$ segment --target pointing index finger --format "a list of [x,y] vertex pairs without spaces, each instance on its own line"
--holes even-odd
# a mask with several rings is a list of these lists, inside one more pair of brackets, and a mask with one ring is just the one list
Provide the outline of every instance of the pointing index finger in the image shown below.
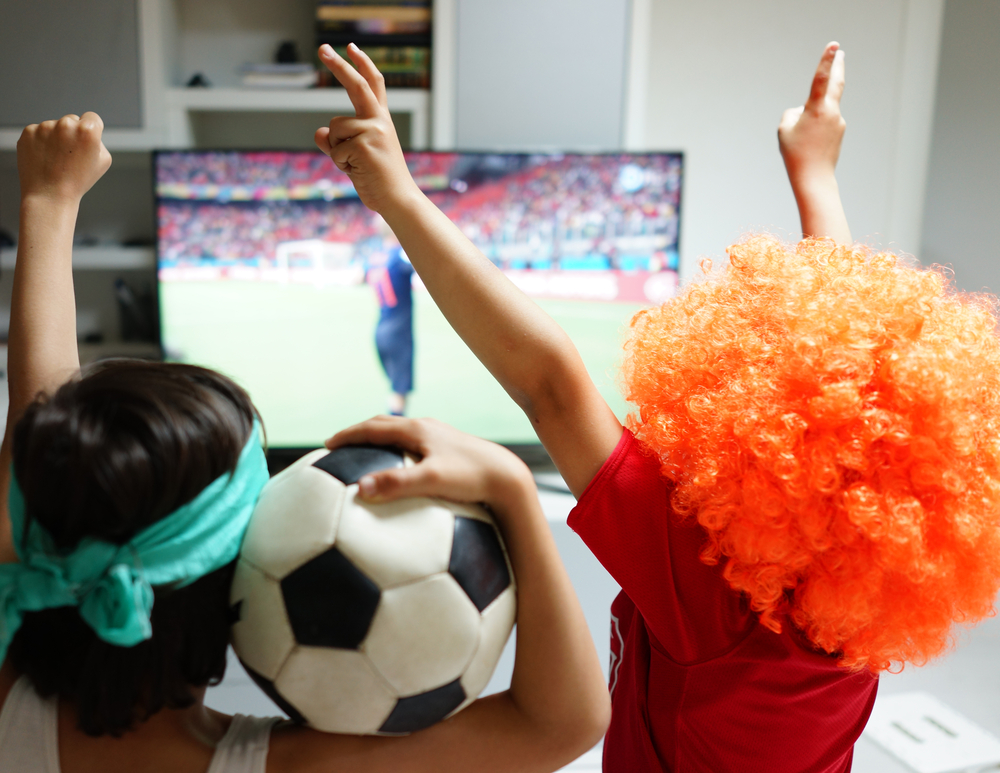
[[845,82],[845,53],[842,49],[836,51],[831,70],[827,96],[835,101],[839,103],[843,93]]
[[831,74],[839,44],[831,41],[826,47],[819,63],[811,85],[810,94],[805,106],[807,110],[816,108],[826,99],[831,82]]

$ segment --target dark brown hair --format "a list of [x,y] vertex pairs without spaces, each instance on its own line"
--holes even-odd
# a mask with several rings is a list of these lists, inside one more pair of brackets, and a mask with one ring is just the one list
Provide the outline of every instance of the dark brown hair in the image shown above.
[[[115,359],[92,366],[49,396],[36,399],[16,425],[13,440],[14,472],[25,497],[26,516],[45,526],[59,548],[73,548],[85,535],[119,544],[196,497],[212,481],[235,468],[257,414],[247,394],[227,377],[196,366]],[[217,683],[224,674],[229,633],[228,598],[234,563],[181,588],[155,587],[151,639],[131,648],[119,647],[100,640],[71,606],[27,614],[8,651],[14,668],[27,675],[41,696],[56,695],[75,704],[80,728],[91,735],[119,735],[163,708],[183,708],[195,702],[190,688]]]

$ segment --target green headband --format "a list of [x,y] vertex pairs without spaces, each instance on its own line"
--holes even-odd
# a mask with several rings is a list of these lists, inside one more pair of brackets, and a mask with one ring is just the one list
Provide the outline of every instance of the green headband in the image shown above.
[[150,617],[153,604],[153,586],[172,584],[183,587],[236,559],[253,509],[269,477],[260,437],[260,427],[256,422],[234,472],[224,474],[207,486],[195,499],[135,535],[128,543],[121,545],[84,537],[72,551],[59,551],[46,529],[34,520],[24,529],[25,507],[22,493],[13,474],[10,486],[9,507],[14,543],[21,563],[0,564],[0,664],[21,623],[24,612],[76,605],[81,616],[102,640],[118,646],[133,646],[152,637]]

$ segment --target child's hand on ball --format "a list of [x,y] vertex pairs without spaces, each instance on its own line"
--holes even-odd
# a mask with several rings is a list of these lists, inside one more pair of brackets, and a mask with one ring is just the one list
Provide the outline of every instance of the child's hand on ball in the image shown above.
[[414,419],[386,416],[379,416],[339,432],[326,442],[326,447],[331,449],[342,445],[369,444],[400,447],[419,457],[420,461],[415,466],[384,470],[364,476],[359,482],[360,497],[370,501],[386,501],[413,496],[433,496],[458,502],[483,502],[502,510],[528,487],[534,490],[534,483],[528,468],[513,453],[498,445],[464,433],[434,419]]
[[17,142],[17,161],[22,199],[39,196],[63,200],[78,201],[110,167],[112,158],[102,142],[103,121],[96,113],[88,112],[82,116],[66,115],[57,121],[52,120],[26,126]]
[[339,169],[348,175],[364,204],[374,211],[384,214],[396,203],[419,191],[409,172],[388,110],[384,78],[368,56],[352,43],[348,48],[348,54],[357,67],[353,67],[328,45],[320,46],[319,57],[346,90],[357,115],[333,117],[328,127],[317,129],[314,139],[319,149],[331,158]]

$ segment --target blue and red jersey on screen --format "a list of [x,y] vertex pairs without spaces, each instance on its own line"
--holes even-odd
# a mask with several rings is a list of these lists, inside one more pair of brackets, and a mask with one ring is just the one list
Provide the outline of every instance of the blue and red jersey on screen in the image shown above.
[[402,249],[397,247],[391,251],[384,266],[374,268],[369,271],[368,280],[375,292],[380,310],[380,320],[412,318],[412,276],[415,271]]
[[403,395],[408,394],[413,388],[413,357],[414,351],[412,314],[413,310],[412,287],[413,267],[401,249],[397,247],[390,252],[385,264],[369,271],[368,280],[375,292],[380,311],[375,333],[375,343],[380,362],[389,379],[393,392]]

